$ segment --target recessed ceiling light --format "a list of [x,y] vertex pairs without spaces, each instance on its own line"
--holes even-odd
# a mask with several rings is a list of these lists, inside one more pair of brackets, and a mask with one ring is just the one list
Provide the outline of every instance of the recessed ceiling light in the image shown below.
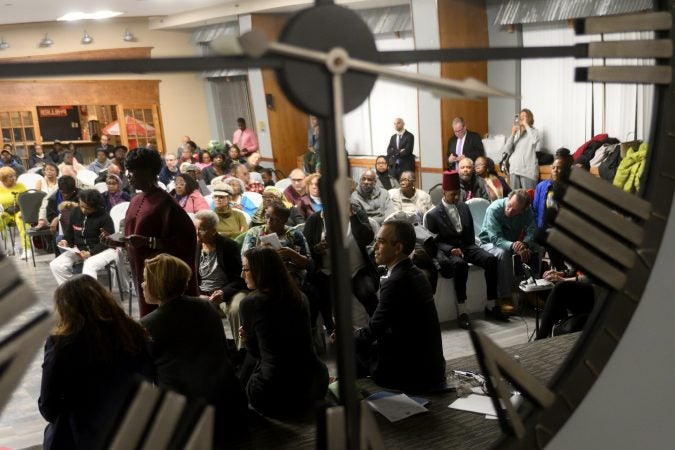
[[91,13],[79,12],[74,12],[63,15],[56,20],[60,21],[66,21],[89,20],[97,20],[110,18],[118,16],[124,13],[121,12],[106,10],[105,10],[95,12]]

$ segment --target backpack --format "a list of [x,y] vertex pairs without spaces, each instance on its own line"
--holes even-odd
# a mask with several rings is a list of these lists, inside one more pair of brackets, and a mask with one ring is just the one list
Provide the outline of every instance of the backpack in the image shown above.
[[618,168],[622,160],[621,155],[620,145],[616,145],[611,153],[607,154],[598,169],[600,177],[610,182],[613,182]]

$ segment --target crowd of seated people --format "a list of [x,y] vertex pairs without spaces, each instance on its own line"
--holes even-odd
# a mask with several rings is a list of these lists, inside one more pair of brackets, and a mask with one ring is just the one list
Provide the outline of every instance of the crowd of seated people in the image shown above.
[[[280,416],[308,411],[325,396],[328,377],[327,369],[318,357],[314,336],[320,314],[327,336],[335,332],[330,288],[331,266],[323,199],[319,189],[321,174],[292,170],[289,185],[283,192],[272,185],[274,172],[260,177],[259,153],[253,152],[244,160],[233,145],[225,153],[204,151],[188,140],[180,158],[167,154],[163,163],[155,151],[143,150],[96,162],[108,186],[106,193],[77,189],[74,178],[67,176],[44,178],[52,192],[46,202],[44,224],[65,223],[61,246],[78,247],[78,252],[64,252],[50,264],[59,285],[82,284],[90,279],[72,274],[72,263],[84,262],[83,273],[96,278],[96,256],[108,252],[117,256],[115,245],[128,248],[134,278],[138,285],[143,325],[152,339],[147,358],[154,367],[154,380],[158,385],[214,404],[217,421],[228,425],[217,429],[216,446],[236,434],[235,424],[246,419],[246,403],[264,415]],[[353,294],[368,314],[363,325],[355,332],[360,375],[370,375],[380,385],[417,393],[442,388],[445,366],[431,284],[410,257],[416,245],[416,227],[387,217],[400,212],[414,216],[412,223],[433,233],[437,251],[429,256],[444,261],[454,281],[462,328],[471,328],[465,303],[468,264],[476,264],[484,269],[487,294],[486,318],[508,321],[508,301],[513,295],[513,254],[536,269],[540,254],[534,238],[542,209],[555,208],[551,197],[559,172],[567,171],[568,158],[556,158],[552,182],[541,184],[533,203],[526,189],[510,190],[509,184],[493,171],[493,162],[481,155],[475,163],[467,155],[457,160],[458,171],[444,174],[444,198],[434,206],[428,193],[416,187],[415,171],[401,171],[398,180],[389,173],[386,157],[378,158],[375,168],[364,171],[351,195],[347,238]],[[130,200],[123,241],[115,242],[106,234],[112,234],[111,207]],[[470,212],[464,202],[476,197],[490,201],[482,230],[475,230]],[[525,112],[512,141],[522,146],[522,134],[534,135],[531,117]],[[234,344],[245,360],[229,360],[233,355],[225,337],[221,315],[227,318]],[[158,188],[158,178],[172,184],[170,194]],[[529,173],[518,174],[520,185],[528,185]],[[375,266],[384,266],[389,273],[381,280]],[[168,231],[161,236],[154,229],[161,224]],[[186,257],[171,252],[177,244]],[[213,197],[207,201],[201,193],[204,188]],[[159,208],[170,213],[154,217]],[[455,181],[445,186],[446,175]],[[238,379],[234,367],[241,363]]]

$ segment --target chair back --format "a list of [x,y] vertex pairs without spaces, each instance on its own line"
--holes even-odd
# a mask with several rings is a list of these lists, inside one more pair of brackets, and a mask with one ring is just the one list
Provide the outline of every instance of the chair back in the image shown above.
[[34,189],[31,189],[20,194],[17,198],[17,202],[21,211],[22,216],[24,223],[31,224],[37,223],[39,219],[39,210],[46,193],[42,191],[38,191]]
[[120,225],[121,221],[125,218],[127,210],[129,206],[130,202],[122,202],[112,207],[109,213],[113,221],[115,233],[120,231]]
[[431,198],[432,203],[434,206],[438,206],[441,202],[443,195],[442,184],[438,184],[434,185],[428,192]]
[[258,182],[261,184],[264,184],[264,182],[260,173],[251,171],[249,174],[251,181]]
[[167,187],[163,182],[158,180],[157,183],[159,187],[165,191],[167,191],[168,193]]
[[43,186],[47,185],[45,184],[42,176],[36,173],[24,173],[19,175],[17,179],[17,183],[21,183],[29,190],[35,190],[38,181],[43,181]]
[[99,182],[94,185],[94,188],[102,194],[106,192],[107,190],[107,186],[106,182]]
[[86,189],[94,188],[98,175],[94,172],[87,169],[83,169],[77,172],[77,179],[78,183],[81,188]]
[[291,185],[291,179],[289,178],[283,178],[275,183],[275,187],[283,192],[287,187]]
[[474,226],[474,232],[477,237],[481,232],[486,211],[490,204],[488,200],[481,198],[473,198],[465,202],[470,211],[472,215]]

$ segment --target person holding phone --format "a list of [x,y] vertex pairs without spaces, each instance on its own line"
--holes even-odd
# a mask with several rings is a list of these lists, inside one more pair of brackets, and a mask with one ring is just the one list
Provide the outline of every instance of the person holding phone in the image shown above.
[[538,162],[536,152],[541,145],[539,131],[533,127],[534,123],[533,114],[531,110],[525,108],[520,111],[517,121],[512,127],[511,134],[500,151],[500,153],[505,153],[510,154],[509,163],[510,187],[513,189],[535,189],[539,176]]

